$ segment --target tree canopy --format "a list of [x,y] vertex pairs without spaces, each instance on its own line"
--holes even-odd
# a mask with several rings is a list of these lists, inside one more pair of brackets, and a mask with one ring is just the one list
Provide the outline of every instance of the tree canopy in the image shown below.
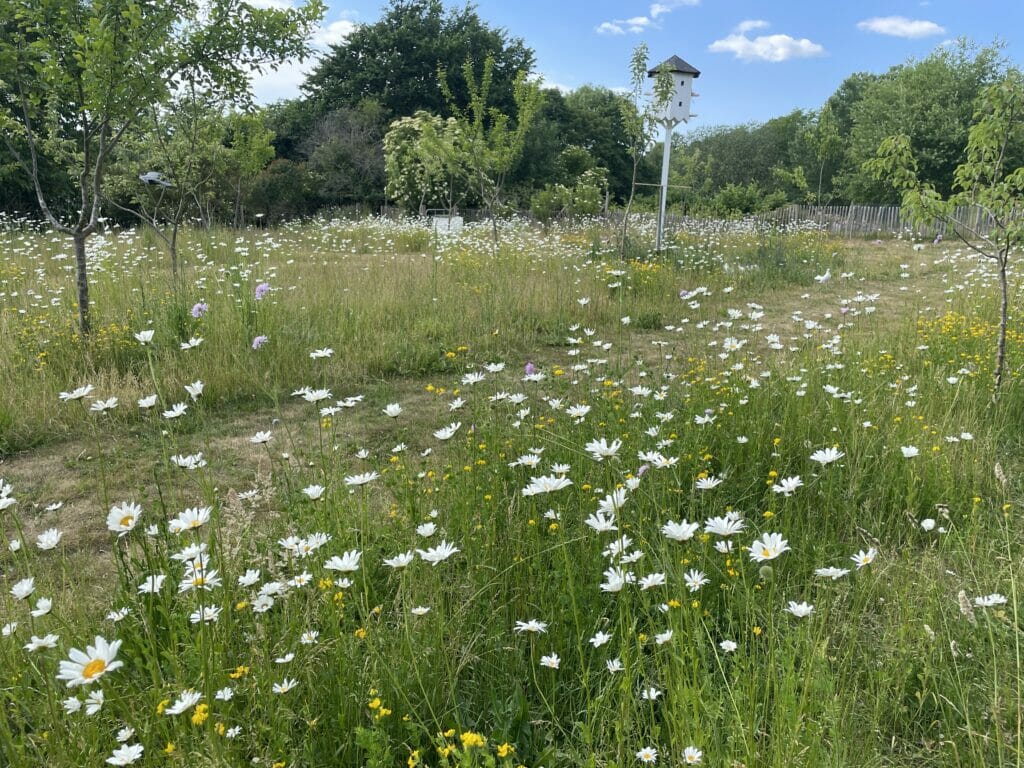
[[[322,59],[303,87],[316,111],[326,112],[345,106],[352,107],[369,98],[379,103],[388,119],[410,116],[419,110],[447,116],[451,115],[449,104],[439,85],[437,75],[439,66],[457,73],[467,59],[482,64],[488,57],[493,60],[492,102],[506,114],[514,109],[514,89],[517,72],[532,72],[535,53],[519,38],[510,37],[506,31],[486,24],[471,5],[446,10],[442,0],[392,0],[379,21],[358,27],[342,44],[332,46],[330,54]],[[449,84],[458,106],[465,108],[469,103],[469,91],[464,80],[453,78]]]

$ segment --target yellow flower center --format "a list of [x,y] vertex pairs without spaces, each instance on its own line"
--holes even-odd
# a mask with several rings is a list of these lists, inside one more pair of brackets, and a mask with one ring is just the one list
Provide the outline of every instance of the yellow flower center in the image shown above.
[[83,668],[82,677],[87,680],[91,680],[99,676],[105,671],[107,664],[103,659],[93,659]]
[[197,576],[192,580],[193,586],[197,587],[202,586],[206,583],[206,579],[201,576]]
[[128,515],[121,518],[120,523],[121,527],[125,527],[126,528],[131,526],[134,521],[134,516]]
[[767,548],[763,548],[762,551],[762,557],[763,557],[767,558],[771,556],[771,551]]

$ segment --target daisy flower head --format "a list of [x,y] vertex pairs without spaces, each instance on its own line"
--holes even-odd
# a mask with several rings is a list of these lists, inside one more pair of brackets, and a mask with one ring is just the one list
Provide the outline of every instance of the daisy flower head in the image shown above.
[[410,550],[392,557],[384,559],[383,561],[386,566],[396,569],[404,568],[410,564],[414,559],[414,554],[412,550]]
[[588,641],[595,649],[607,643],[612,639],[612,635],[610,634],[599,631],[592,637]]
[[111,756],[106,759],[106,763],[113,766],[127,766],[132,764],[141,759],[144,749],[143,745],[139,744],[132,744],[130,745],[124,745],[114,750]]
[[722,478],[714,476],[710,476],[708,477],[700,478],[696,481],[695,486],[697,490],[711,490],[715,488],[723,482]]
[[701,586],[709,583],[710,581],[703,572],[695,569],[692,569],[684,575],[684,580],[690,592],[695,592],[699,590]]
[[84,652],[74,647],[69,652],[69,660],[61,661],[57,679],[66,681],[68,687],[92,684],[105,674],[123,666],[123,661],[115,660],[121,644],[120,639],[109,643],[105,638],[96,635],[93,645],[88,645]]
[[332,556],[324,565],[324,569],[342,572],[354,572],[359,569],[362,552],[358,550],[347,551],[341,556]]
[[540,665],[550,669],[556,670],[559,669],[560,663],[560,657],[556,654],[541,656]]
[[82,399],[90,395],[94,388],[92,384],[82,386],[68,392],[61,392],[59,395],[60,400],[64,402],[68,402]]
[[824,578],[829,578],[835,581],[846,575],[850,572],[848,568],[826,567],[815,569],[815,575]]
[[824,449],[820,449],[811,454],[810,459],[824,466],[839,460],[845,456],[845,453],[831,447]]
[[44,551],[52,550],[57,547],[63,536],[63,532],[55,528],[50,528],[37,536],[36,543],[38,549]]
[[776,493],[788,497],[792,495],[796,490],[804,485],[800,476],[792,476],[781,479],[778,483],[772,485],[772,490]]
[[187,711],[200,702],[204,694],[193,689],[186,689],[173,703],[164,710],[164,716],[173,716],[181,714]]
[[302,491],[310,500],[319,500],[323,495],[326,489],[323,485],[313,484],[302,489]]
[[527,621],[516,621],[514,632],[518,634],[521,634],[525,632],[534,633],[546,633],[548,625],[547,623],[534,619]]
[[434,437],[442,441],[446,441],[452,438],[461,427],[462,426],[461,422],[453,422],[447,426],[433,432]]
[[738,533],[744,529],[745,523],[741,517],[731,514],[729,515],[709,518],[705,523],[704,532],[724,537]]
[[361,486],[380,478],[379,472],[373,471],[354,475],[346,476],[344,480],[345,485],[350,487]]
[[994,593],[984,596],[975,597],[973,601],[975,606],[984,608],[1007,604],[1008,600],[1004,595],[997,593]]
[[180,534],[187,531],[196,529],[204,525],[210,521],[211,517],[212,507],[196,507],[186,509],[168,524],[168,530],[172,533]]
[[51,598],[41,597],[36,601],[35,608],[30,613],[31,616],[35,618],[39,618],[49,613],[52,608],[52,602]]
[[763,562],[775,559],[784,552],[790,549],[787,540],[782,538],[782,535],[778,533],[765,533],[760,540],[755,540],[752,545],[748,548],[751,560],[758,562]]
[[641,763],[651,765],[656,764],[658,755],[657,749],[654,747],[648,746],[642,748],[636,753],[636,757]]
[[563,475],[547,475],[538,477],[531,478],[529,484],[521,490],[521,494],[526,497],[548,493],[563,489],[573,485],[573,481]]
[[800,618],[808,617],[813,613],[814,605],[803,602],[789,601],[785,610],[794,616]]
[[588,442],[585,446],[585,450],[590,453],[593,459],[598,462],[602,461],[606,458],[614,458],[622,446],[622,440],[616,439],[609,444],[605,438],[600,438]]
[[35,591],[34,577],[29,577],[16,582],[10,590],[10,594],[17,600],[23,600],[30,596]]
[[113,506],[108,514],[106,522],[108,530],[116,533],[120,536],[123,536],[134,529],[142,512],[141,506],[134,502],[125,501]]
[[672,521],[668,522],[662,526],[661,531],[665,537],[675,541],[681,542],[686,541],[692,538],[700,527],[699,523],[691,523],[684,520],[679,523]]
[[866,551],[862,550],[855,555],[851,556],[851,560],[855,563],[857,568],[859,569],[874,562],[875,559],[878,553],[876,548],[872,547]]
[[34,652],[43,649],[51,649],[56,647],[59,636],[55,634],[48,634],[43,637],[32,635],[29,642],[23,647],[27,652]]
[[697,765],[701,763],[703,755],[702,751],[693,745],[685,747],[683,754],[683,762],[687,765]]
[[274,694],[285,694],[294,688],[298,685],[298,681],[294,679],[286,678],[282,682],[273,684],[272,689]]
[[454,545],[443,540],[438,546],[423,550],[417,549],[416,551],[423,560],[429,562],[433,567],[446,560],[461,550]]

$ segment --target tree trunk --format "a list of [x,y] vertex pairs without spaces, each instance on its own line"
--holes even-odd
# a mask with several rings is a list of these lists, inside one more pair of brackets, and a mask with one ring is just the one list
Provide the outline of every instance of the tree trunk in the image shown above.
[[234,210],[234,228],[236,229],[240,228],[241,208],[241,179],[239,179],[236,185],[236,192]]
[[620,240],[620,259],[625,259],[628,230],[628,221],[630,213],[630,209],[635,196],[638,162],[634,160],[632,179],[631,183],[630,194],[623,212],[623,219]]
[[75,254],[80,330],[83,337],[88,337],[91,329],[90,318],[89,293],[86,251],[86,233],[77,231],[72,234]]
[[176,220],[172,227],[172,233],[169,242],[169,247],[171,264],[172,276],[176,288],[177,285],[178,269],[177,239],[179,233],[180,223]]
[[1006,250],[1002,253],[999,261],[1000,267],[999,274],[1001,298],[1000,309],[1000,321],[997,344],[997,350],[994,387],[998,393],[1002,380],[1005,361],[1007,327],[1008,323],[1008,292],[1007,279],[1008,245]]

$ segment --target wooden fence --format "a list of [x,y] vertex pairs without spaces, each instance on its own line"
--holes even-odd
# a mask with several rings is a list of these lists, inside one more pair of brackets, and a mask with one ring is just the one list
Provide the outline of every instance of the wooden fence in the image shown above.
[[[848,237],[906,233],[929,238],[947,234],[946,224],[938,223],[927,227],[913,226],[903,218],[899,205],[859,205],[837,206],[790,205],[760,216],[764,221],[782,226],[804,222],[812,222],[830,233]],[[976,206],[962,206],[957,209],[956,219],[966,225],[962,230],[967,237],[989,234],[992,228],[991,218],[984,210]]]

